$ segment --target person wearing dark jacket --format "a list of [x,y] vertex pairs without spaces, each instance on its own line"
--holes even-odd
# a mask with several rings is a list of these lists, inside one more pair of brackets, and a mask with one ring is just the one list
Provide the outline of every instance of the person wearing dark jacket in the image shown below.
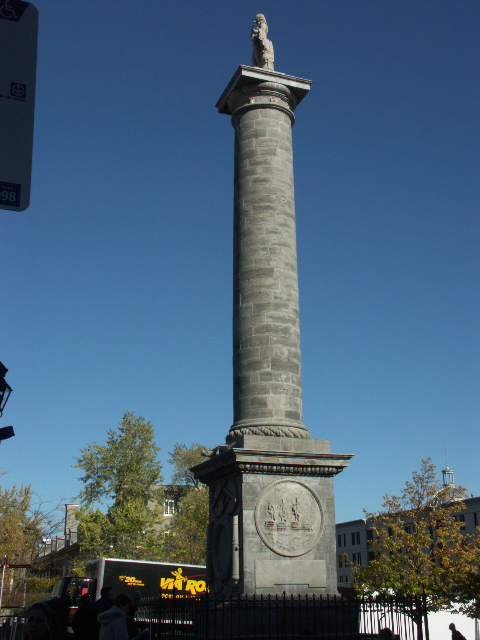
[[100,592],[100,598],[93,604],[93,608],[97,617],[101,613],[111,608],[114,604],[114,600],[108,595],[112,588],[111,586],[103,586]]
[[100,624],[100,640],[129,640],[126,623],[127,613],[129,602],[128,598],[121,593],[115,600],[114,605],[109,609],[99,614],[97,620]]
[[74,634],[75,640],[92,640],[96,634],[96,622],[89,594],[85,594],[81,596],[78,609],[72,618],[72,627]]
[[23,636],[23,640],[57,640],[60,636],[58,628],[58,621],[55,613],[49,606],[44,603],[35,603],[29,607],[26,613],[26,622]]
[[126,622],[128,635],[130,640],[134,638],[139,634],[142,629],[141,625],[139,625],[135,619],[135,616],[139,608],[141,600],[141,593],[137,590],[129,590],[126,595],[129,601],[129,606],[127,612],[127,618]]
[[[128,597],[121,593],[115,600],[114,605],[108,610],[98,615],[97,619],[101,626],[100,633],[100,640],[129,640],[129,634],[127,630],[127,615],[129,611],[130,602]],[[138,640],[145,634],[141,633],[136,633],[133,640]]]

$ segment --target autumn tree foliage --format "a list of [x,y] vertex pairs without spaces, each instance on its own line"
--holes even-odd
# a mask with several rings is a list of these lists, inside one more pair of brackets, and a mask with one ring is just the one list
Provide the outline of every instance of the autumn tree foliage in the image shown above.
[[357,592],[364,594],[379,594],[412,597],[426,597],[430,611],[449,608],[455,605],[468,614],[475,615],[475,599],[479,598],[478,583],[478,573],[480,562],[480,532],[465,534],[463,522],[458,517],[466,508],[462,501],[467,491],[461,487],[440,485],[437,479],[435,467],[429,458],[422,461],[420,471],[413,473],[412,480],[407,482],[399,496],[385,496],[382,511],[377,514],[367,514],[373,534],[370,550],[374,552],[374,559],[369,562],[368,567],[353,566],[354,587]]
[[[25,486],[6,488],[0,487],[0,560],[5,560],[8,565],[32,565],[37,557],[39,547],[44,539],[49,539],[58,528],[61,517],[57,507],[49,508],[38,498],[30,486]],[[30,568],[10,568],[6,577],[3,594],[3,605],[20,606],[23,602],[24,595],[45,590],[52,586],[49,582],[42,578],[38,578]]]

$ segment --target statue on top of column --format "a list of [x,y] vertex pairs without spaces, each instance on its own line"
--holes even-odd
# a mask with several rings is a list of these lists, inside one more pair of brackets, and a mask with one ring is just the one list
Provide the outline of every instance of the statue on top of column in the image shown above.
[[274,71],[274,54],[273,45],[271,41],[267,39],[268,31],[268,26],[264,14],[258,14],[254,22],[251,30],[250,37],[253,43],[253,47],[252,66]]

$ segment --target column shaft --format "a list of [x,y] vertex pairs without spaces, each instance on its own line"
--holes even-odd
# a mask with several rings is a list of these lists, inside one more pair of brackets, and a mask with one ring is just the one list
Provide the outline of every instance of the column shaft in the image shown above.
[[233,355],[234,399],[234,424],[228,438],[247,433],[310,438],[302,422],[302,391],[295,213],[291,130],[293,114],[289,107],[291,101],[288,90],[273,83],[260,83],[244,88],[235,101],[232,120],[235,130],[234,246]]

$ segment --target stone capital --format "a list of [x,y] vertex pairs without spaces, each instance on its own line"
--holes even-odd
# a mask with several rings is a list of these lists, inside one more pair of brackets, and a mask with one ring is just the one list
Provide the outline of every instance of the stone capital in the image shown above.
[[[277,109],[287,114],[290,118],[293,126],[294,120],[293,113],[298,104],[310,90],[311,81],[291,76],[274,71],[241,65],[236,72],[225,90],[216,105],[218,112],[228,115],[238,116],[246,110],[262,108]],[[235,118],[233,122],[235,127]]]

